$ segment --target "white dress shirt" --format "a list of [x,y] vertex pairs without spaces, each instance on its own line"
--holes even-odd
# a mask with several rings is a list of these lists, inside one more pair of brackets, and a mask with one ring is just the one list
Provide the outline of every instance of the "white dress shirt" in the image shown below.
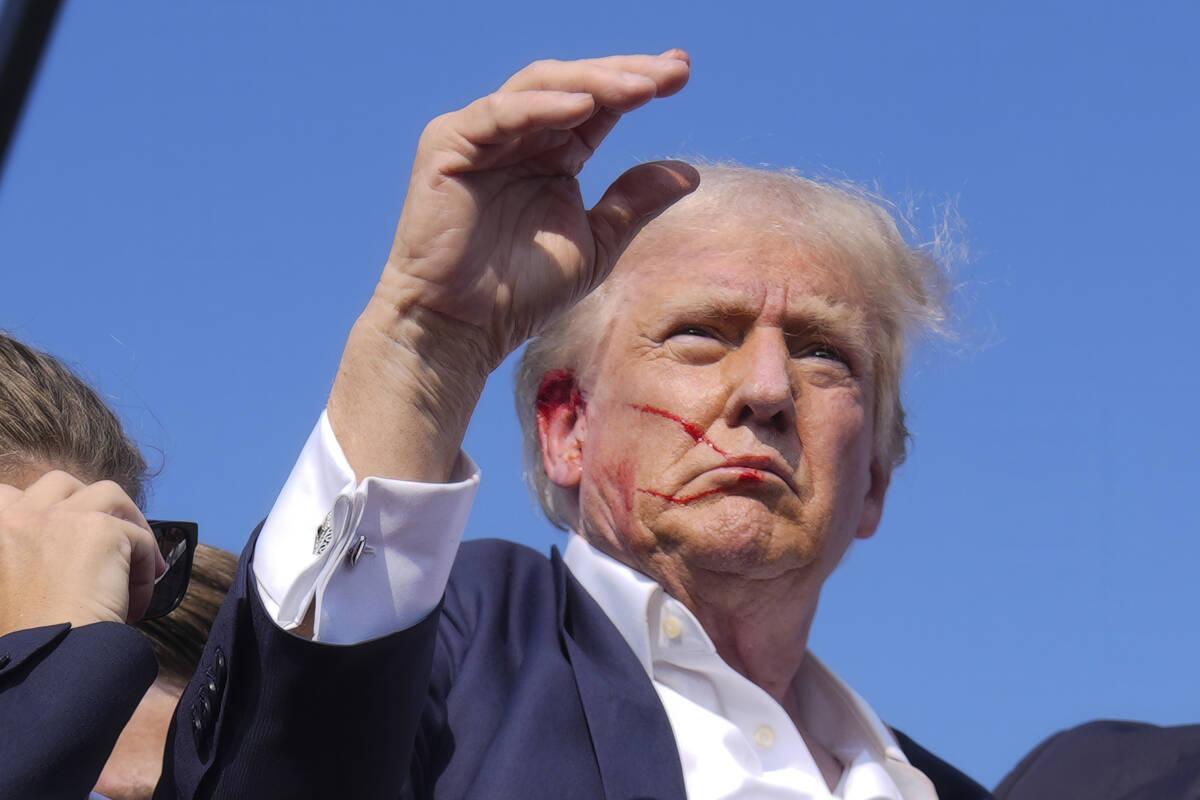
[[[793,722],[772,697],[724,663],[694,616],[653,581],[596,550],[572,533],[564,557],[568,567],[613,622],[649,674],[675,734],[689,798],[795,798],[854,800],[937,800],[932,783],[908,763],[891,733],[864,701],[809,653],[798,677],[804,723],[844,767],[839,783],[831,792]],[[315,639],[348,645],[402,630],[426,617],[441,599],[480,479],[478,467],[462,453],[449,484],[435,484],[368,478],[358,483],[323,413],[261,531],[251,567],[264,605],[278,625],[288,630],[297,626],[315,602]]]
[[688,795],[692,800],[738,798],[838,798],[842,800],[910,800],[937,797],[932,784],[908,762],[891,733],[869,706],[811,653],[806,654],[797,677],[803,723],[844,767],[840,781],[831,792],[790,716],[773,697],[722,661],[707,633],[687,607],[669,595],[656,582],[593,548],[581,537],[572,533],[563,558],[573,575],[604,610],[647,671],[667,713],[678,747]]
[[427,616],[441,600],[481,476],[472,459],[461,453],[449,484],[436,484],[369,477],[358,483],[323,412],[259,534],[251,566],[263,604],[276,623],[288,630],[298,627],[315,601],[314,639],[327,643],[354,644],[403,630]]

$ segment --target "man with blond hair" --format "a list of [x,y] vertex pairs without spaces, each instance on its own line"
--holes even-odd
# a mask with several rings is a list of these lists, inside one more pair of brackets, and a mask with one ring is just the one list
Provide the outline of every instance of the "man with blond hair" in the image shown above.
[[[854,539],[873,535],[906,437],[898,390],[906,333],[941,320],[939,270],[926,255],[908,246],[885,211],[854,194],[785,174],[671,162],[644,163],[623,174],[588,211],[574,176],[624,112],[682,89],[691,71],[687,55],[675,49],[661,55],[532,64],[487,97],[430,123],[421,140],[395,243],[374,295],[351,332],[327,408],[262,530],[209,645],[229,661],[229,688],[217,698],[197,679],[185,694],[176,730],[174,786],[182,797],[237,790],[260,796],[322,795],[481,798],[841,798],[845,800],[986,797],[984,789],[884,725],[863,701],[807,651],[807,638],[822,586]],[[532,485],[551,521],[570,532],[564,554],[548,558],[508,542],[459,542],[480,475],[460,444],[487,377],[507,355],[532,337],[520,369],[518,397]],[[293,761],[295,785],[254,785],[254,765],[281,758]],[[297,667],[328,662],[326,683],[301,682]]]

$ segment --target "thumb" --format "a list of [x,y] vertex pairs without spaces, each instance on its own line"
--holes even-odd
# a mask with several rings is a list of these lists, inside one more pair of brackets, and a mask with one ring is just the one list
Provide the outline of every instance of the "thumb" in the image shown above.
[[623,173],[608,189],[599,201],[588,213],[596,248],[596,263],[594,281],[589,291],[602,282],[633,238],[642,228],[674,203],[697,188],[701,180],[698,171],[691,165],[681,161],[658,161],[638,165]]

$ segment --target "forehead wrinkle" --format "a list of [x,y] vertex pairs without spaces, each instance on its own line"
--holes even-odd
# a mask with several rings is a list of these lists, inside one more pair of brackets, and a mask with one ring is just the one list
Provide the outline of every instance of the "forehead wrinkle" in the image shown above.
[[[741,229],[725,225],[715,230],[660,230],[650,243],[636,241],[614,274],[626,307],[646,326],[669,317],[691,316],[700,320],[723,321],[757,319],[769,306],[775,314],[781,313],[785,334],[815,335],[867,356],[873,351],[877,320],[869,308],[869,292],[857,267],[836,250],[772,234],[737,235]],[[674,283],[675,290],[652,307],[635,305],[645,281]],[[691,258],[705,259],[718,255],[729,262],[730,272],[688,268]],[[623,315],[617,306],[613,320]]]
[[[792,293],[779,323],[786,333],[816,332],[846,338],[862,339],[866,347],[867,314],[858,306],[821,295]],[[656,317],[670,317],[682,315],[715,321],[755,319],[761,314],[764,301],[747,293],[732,295],[705,295],[694,297],[685,293],[673,295],[658,306],[651,309]]]

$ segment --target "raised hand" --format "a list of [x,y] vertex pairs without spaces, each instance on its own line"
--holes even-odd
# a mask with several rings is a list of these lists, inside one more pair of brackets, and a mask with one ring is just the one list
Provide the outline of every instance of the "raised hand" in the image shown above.
[[590,211],[583,206],[576,174],[624,113],[682,88],[691,70],[685,52],[674,50],[659,56],[622,56],[573,62],[539,61],[516,74],[495,93],[431,122],[422,136],[394,246],[375,293],[351,335],[329,406],[333,427],[356,473],[445,481],[486,377],[507,355],[546,323],[599,285],[636,232],[669,205],[696,187],[697,175],[689,166],[675,162],[644,163],[621,176]]
[[155,577],[166,569],[151,530],[135,504],[116,483],[107,481],[86,485],[63,471],[50,471],[24,490],[0,483],[0,635],[27,628],[69,622],[76,626],[101,621],[137,621],[149,605]]

